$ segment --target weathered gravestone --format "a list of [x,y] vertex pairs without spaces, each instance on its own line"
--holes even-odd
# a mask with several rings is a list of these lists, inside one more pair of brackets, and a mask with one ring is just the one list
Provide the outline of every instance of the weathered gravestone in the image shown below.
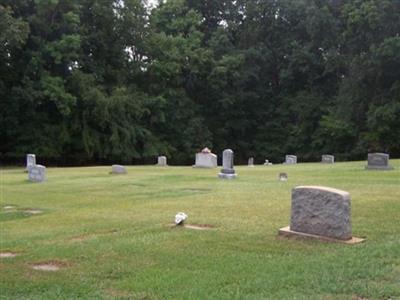
[[248,160],[248,166],[250,167],[254,167],[254,158],[252,157],[251,156]]
[[321,162],[324,163],[330,163],[330,164],[334,163],[334,156],[332,155],[324,154],[323,156],[322,154]]
[[33,165],[28,171],[28,179],[33,182],[42,182],[46,180],[46,167],[41,165]]
[[112,165],[112,169],[111,173],[116,174],[126,174],[127,172],[125,167],[121,165]]
[[27,154],[26,157],[26,171],[28,171],[28,173],[31,167],[36,165],[36,159],[35,154]]
[[282,235],[290,236],[291,235],[310,238],[316,238],[324,240],[339,241],[343,241],[351,243],[359,242],[364,240],[352,237],[351,210],[351,203],[350,196],[348,192],[332,188],[319,186],[298,186],[292,190],[292,199],[290,227],[283,228],[278,232]]
[[192,167],[199,168],[216,168],[217,166],[217,155],[213,154],[208,148],[204,148],[201,152],[197,153],[196,152],[195,161],[195,165]]
[[167,158],[164,156],[159,156],[158,158],[157,165],[160,166],[167,166]]
[[368,156],[368,165],[364,168],[368,169],[381,170],[389,170],[393,169],[393,167],[389,165],[389,154],[383,153],[369,153]]
[[287,173],[279,173],[278,178],[279,181],[286,181],[288,180],[288,176]]
[[297,164],[297,156],[293,155],[286,155],[285,158],[285,164]]
[[231,149],[227,149],[223,151],[223,167],[218,175],[219,178],[227,179],[231,179],[236,178],[237,175],[233,167],[233,162],[234,154],[232,150]]

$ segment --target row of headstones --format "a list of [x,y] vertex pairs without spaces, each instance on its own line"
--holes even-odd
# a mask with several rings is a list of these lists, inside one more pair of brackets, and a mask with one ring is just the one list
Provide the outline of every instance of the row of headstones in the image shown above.
[[[368,156],[366,169],[371,169],[388,170],[394,168],[389,165],[389,154],[383,153],[369,153]],[[285,160],[285,164],[297,164],[297,156],[293,155],[286,155]],[[323,154],[321,160],[322,163],[334,163],[334,157],[333,155]]]
[[[393,169],[389,164],[389,155],[384,153],[369,153],[368,156],[368,165],[364,168],[368,169],[387,170]],[[231,149],[227,149],[223,151],[223,167],[218,175],[219,178],[229,179],[233,179],[237,176],[233,166],[233,160],[234,154]],[[297,157],[293,155],[286,155],[286,164],[297,164]],[[328,161],[332,161],[331,158],[334,159],[332,155],[325,155],[325,157],[329,157]]]
[[[297,156],[293,155],[286,155],[284,164],[297,164]],[[334,157],[335,156],[331,155],[324,154],[323,156],[322,154],[321,162],[324,163],[329,163],[333,164],[334,162]],[[253,167],[254,165],[254,158],[252,157],[250,157],[248,161],[248,166]],[[272,162],[271,164],[267,158],[264,163],[264,165],[272,165]]]
[[[201,168],[217,168],[217,155],[212,153],[208,148],[204,148],[201,152],[196,154],[194,167]],[[387,170],[392,168],[389,164],[389,154],[383,153],[368,153],[368,163],[365,169],[378,169]],[[333,164],[335,161],[334,155],[324,154],[321,158],[321,163]],[[286,155],[284,164],[297,164],[297,156],[293,155]],[[159,157],[158,165],[162,166],[166,166],[166,158],[166,156]],[[250,157],[248,161],[248,166],[254,166],[254,158]],[[265,160],[264,165],[272,165],[269,160]],[[233,150],[227,149],[231,151]]]
[[[36,156],[33,154],[27,154],[26,163],[26,169],[28,172],[28,179],[33,182],[41,182],[46,180],[46,167],[42,165],[36,164]],[[389,170],[393,168],[389,164],[389,155],[384,153],[370,153],[368,156],[368,164],[365,169]],[[223,166],[220,173],[218,175],[219,178],[231,179],[237,177],[233,164],[234,152],[230,149],[223,150]],[[193,167],[208,168],[213,168],[217,167],[217,156],[205,148],[202,152],[196,154],[196,163]],[[126,174],[127,172],[125,167],[121,165],[112,165],[112,169],[111,173],[118,174]],[[285,164],[297,164],[297,157],[294,155],[286,155],[285,160]],[[322,155],[322,163],[333,163],[335,158],[331,155]],[[167,166],[167,158],[164,156],[159,156],[157,162],[157,166]],[[249,158],[249,166],[254,166],[254,158]],[[271,164],[267,160],[265,164]]]

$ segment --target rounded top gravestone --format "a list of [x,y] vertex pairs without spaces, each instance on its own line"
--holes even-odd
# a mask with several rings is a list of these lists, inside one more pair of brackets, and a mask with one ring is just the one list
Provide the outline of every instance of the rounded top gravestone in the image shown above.
[[26,170],[29,171],[31,167],[35,166],[36,164],[36,158],[35,154],[27,154],[26,157]]
[[167,160],[166,156],[159,156],[157,160],[157,165],[160,166],[167,166]]
[[254,167],[254,158],[252,157],[251,156],[248,160],[248,166],[250,167]]
[[218,175],[219,178],[228,179],[232,179],[236,177],[237,175],[234,170],[233,165],[234,152],[230,149],[227,149],[223,151],[223,167]]

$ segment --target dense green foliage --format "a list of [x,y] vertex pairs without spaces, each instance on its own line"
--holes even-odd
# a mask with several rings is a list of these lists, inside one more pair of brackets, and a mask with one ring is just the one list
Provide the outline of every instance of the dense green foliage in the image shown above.
[[393,158],[400,155],[400,2],[395,0],[223,0],[209,1],[187,0],[168,0],[150,11],[140,0],[106,1],[84,0],[0,0],[0,153],[3,160],[22,159],[27,152],[36,153],[39,157],[61,163],[72,157],[75,164],[106,161],[132,162],[149,160],[160,154],[167,155],[172,163],[189,163],[200,148],[207,146],[218,152],[227,147],[234,149],[239,160],[252,156],[280,161],[285,153],[297,154],[300,160],[315,160],[323,153],[332,153],[340,159],[365,158],[367,151],[389,152]]

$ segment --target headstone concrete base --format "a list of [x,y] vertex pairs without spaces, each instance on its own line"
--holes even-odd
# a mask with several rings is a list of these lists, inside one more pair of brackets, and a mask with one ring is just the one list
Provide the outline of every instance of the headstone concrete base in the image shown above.
[[278,232],[278,235],[290,238],[295,238],[311,240],[317,240],[321,241],[338,243],[347,244],[356,244],[364,242],[367,239],[363,238],[353,237],[351,239],[345,240],[338,239],[322,236],[298,232],[290,230],[290,226],[289,226],[281,228]]

